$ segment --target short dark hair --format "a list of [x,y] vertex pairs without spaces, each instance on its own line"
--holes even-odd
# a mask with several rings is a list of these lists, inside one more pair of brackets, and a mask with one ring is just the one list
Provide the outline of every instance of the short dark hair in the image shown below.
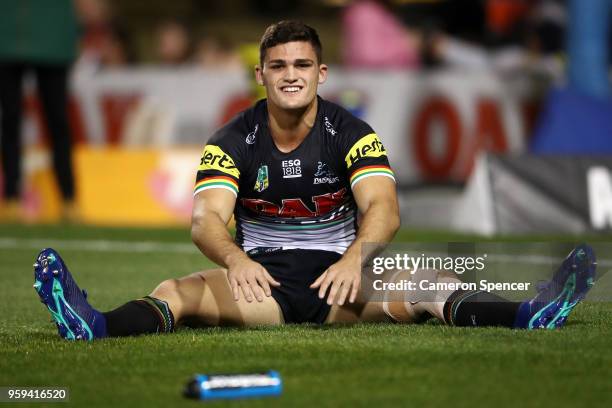
[[295,41],[302,41],[310,43],[314,49],[318,63],[322,63],[322,46],[318,35],[315,29],[299,21],[293,20],[283,20],[268,27],[262,37],[260,44],[260,63],[262,66],[267,49],[277,45]]

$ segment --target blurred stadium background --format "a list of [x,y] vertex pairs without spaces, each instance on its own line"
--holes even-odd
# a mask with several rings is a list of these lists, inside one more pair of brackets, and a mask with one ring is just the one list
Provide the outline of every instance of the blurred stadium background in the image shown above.
[[[612,98],[610,94],[611,0],[207,0],[3,0],[0,4],[0,66],[15,59],[16,48],[24,55],[50,51],[40,44],[75,26],[64,47],[73,47],[67,105],[76,185],[74,200],[64,200],[53,173],[49,131],[32,74],[25,76],[21,138],[24,144],[20,196],[0,199],[0,385],[69,386],[72,402],[86,406],[179,406],[181,386],[195,372],[248,372],[275,368],[284,376],[285,391],[277,406],[404,406],[543,406],[610,406],[611,303],[592,301],[579,306],[566,328],[556,332],[522,332],[493,328],[470,330],[435,324],[401,326],[368,324],[338,327],[291,326],[248,330],[214,328],[178,331],[174,336],[147,336],[74,344],[60,341],[32,289],[31,263],[40,247],[53,246],[60,250],[97,307],[104,311],[147,293],[161,280],[213,266],[190,242],[188,229],[194,179],[202,148],[215,129],[263,95],[251,78],[258,56],[257,43],[266,26],[281,19],[299,18],[319,30],[331,76],[319,92],[369,122],[383,139],[398,179],[403,228],[396,242],[479,241],[488,237],[525,243],[540,240],[599,241],[600,276],[607,271],[612,209]],[[521,257],[509,269],[534,267]],[[274,401],[251,401],[248,406],[270,406]],[[33,27],[41,41],[23,34]]]
[[[399,181],[404,227],[463,231],[487,235],[514,233],[583,233],[608,230],[612,224],[612,138],[612,110],[609,69],[610,54],[609,1],[435,0],[356,1],[340,0],[162,1],[74,0],[78,28],[77,54],[70,73],[69,116],[76,183],[75,205],[66,213],[52,173],[49,134],[33,78],[26,76],[22,138],[25,145],[19,212],[4,204],[3,221],[55,223],[65,218],[85,224],[121,226],[177,226],[189,224],[192,182],[200,150],[215,129],[263,95],[252,79],[252,67],[257,61],[257,42],[265,26],[282,18],[298,18],[319,29],[324,46],[324,60],[332,66],[329,81],[319,89],[323,97],[336,101],[371,124],[383,139]],[[27,44],[23,31],[48,3],[32,0],[6,3],[2,14],[15,24],[16,42]],[[49,33],[69,23],[45,13],[37,27]]]

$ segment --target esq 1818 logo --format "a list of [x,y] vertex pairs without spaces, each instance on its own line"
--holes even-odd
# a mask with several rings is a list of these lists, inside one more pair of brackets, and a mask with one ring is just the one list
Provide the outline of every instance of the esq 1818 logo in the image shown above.
[[302,176],[301,162],[298,158],[293,160],[286,160],[282,161],[283,178],[296,178]]

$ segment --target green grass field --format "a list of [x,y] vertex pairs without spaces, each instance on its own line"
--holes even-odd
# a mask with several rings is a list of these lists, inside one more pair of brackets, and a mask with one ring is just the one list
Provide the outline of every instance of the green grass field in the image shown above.
[[[610,406],[612,402],[612,305],[608,303],[584,303],[578,306],[564,329],[556,331],[520,331],[497,328],[481,329],[450,328],[433,322],[422,325],[365,324],[338,326],[293,325],[284,327],[244,329],[180,329],[175,335],[149,336],[74,343],[59,339],[48,314],[39,302],[33,288],[32,264],[39,248],[47,243],[59,249],[81,287],[86,288],[94,306],[106,310],[148,293],[159,281],[209,267],[210,263],[191,247],[187,230],[110,229],[77,227],[29,227],[0,225],[0,312],[0,386],[65,386],[70,388],[70,404],[94,407],[164,407],[195,406],[199,403],[184,399],[181,394],[184,383],[195,373],[224,372],[248,372],[274,369],[280,372],[284,381],[283,395],[278,398],[213,403],[213,406],[345,406],[470,407]],[[403,231],[398,241],[431,241],[470,240],[465,236]],[[154,248],[128,246],[125,242],[139,243],[144,240],[160,243]],[[103,249],[91,246],[92,240],[120,241]],[[20,406],[43,406],[39,402]]]

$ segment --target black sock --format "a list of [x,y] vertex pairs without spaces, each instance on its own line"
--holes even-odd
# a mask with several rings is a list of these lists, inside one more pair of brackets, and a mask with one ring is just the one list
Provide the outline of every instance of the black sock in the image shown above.
[[174,328],[174,318],[166,302],[149,296],[129,302],[109,312],[103,313],[106,319],[107,334],[111,337],[119,337],[143,334],[172,332]]
[[522,302],[512,302],[486,291],[473,291],[457,290],[451,294],[445,303],[444,308],[444,318],[446,323],[453,326],[498,326],[513,327],[519,307]]

